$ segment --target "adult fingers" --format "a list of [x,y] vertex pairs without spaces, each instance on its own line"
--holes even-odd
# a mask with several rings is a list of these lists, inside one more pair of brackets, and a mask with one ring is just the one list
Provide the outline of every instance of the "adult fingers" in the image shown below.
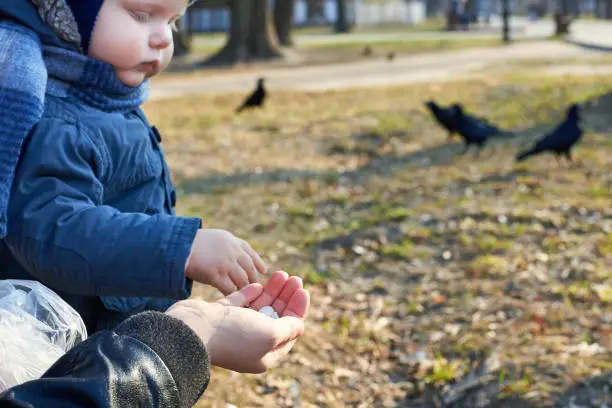
[[258,310],[265,306],[271,306],[276,299],[280,294],[289,278],[288,274],[283,271],[278,271],[273,273],[268,281],[264,286],[261,295],[250,305]]
[[277,345],[273,348],[276,349],[288,342],[296,339],[303,334],[304,330],[304,321],[298,318],[290,316],[285,316],[278,319],[274,320],[275,336],[275,344]]
[[301,278],[295,276],[291,276],[288,280],[280,294],[278,295],[277,299],[273,302],[272,306],[279,314],[283,315],[285,311],[286,306],[296,290],[302,289],[303,285]]
[[265,355],[262,359],[262,363],[266,369],[275,366],[284,356],[288,354],[298,339],[293,339],[279,346]]
[[228,306],[242,307],[247,305],[260,296],[263,291],[263,286],[258,283],[254,283],[244,287],[238,291],[234,292],[222,299],[217,302],[218,303]]
[[306,318],[309,309],[310,303],[310,296],[308,291],[304,289],[297,289],[292,295],[288,301],[285,309],[282,313],[282,316],[291,316],[303,319]]

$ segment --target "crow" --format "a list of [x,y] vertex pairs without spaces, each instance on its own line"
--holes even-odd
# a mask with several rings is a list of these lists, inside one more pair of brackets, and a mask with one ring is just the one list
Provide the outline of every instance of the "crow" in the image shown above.
[[572,161],[571,152],[572,147],[581,139],[583,132],[580,126],[580,112],[578,104],[572,104],[567,111],[566,119],[551,132],[539,140],[532,148],[517,155],[516,160],[518,162],[525,160],[529,157],[548,151],[556,153],[557,157],[564,155],[568,160]]
[[455,104],[445,108],[440,106],[433,100],[428,100],[425,104],[429,110],[433,115],[437,122],[449,132],[448,137],[452,138],[454,133],[456,132],[455,113],[456,109],[461,106],[459,104]]
[[512,132],[505,131],[492,124],[486,119],[471,115],[464,113],[463,116],[476,123],[480,126],[486,129],[490,136],[513,135]]
[[465,149],[462,153],[466,153],[471,145],[475,143],[481,150],[489,137],[499,132],[497,128],[472,116],[465,114],[463,108],[459,105],[454,105],[454,120],[455,132],[459,134],[463,139],[465,144]]
[[240,114],[243,110],[252,108],[257,107],[261,108],[264,104],[266,96],[266,91],[264,87],[264,78],[259,78],[257,82],[257,87],[245,100],[236,110],[236,114]]
[[393,61],[395,59],[396,55],[396,53],[392,51],[387,54],[387,60],[389,61]]

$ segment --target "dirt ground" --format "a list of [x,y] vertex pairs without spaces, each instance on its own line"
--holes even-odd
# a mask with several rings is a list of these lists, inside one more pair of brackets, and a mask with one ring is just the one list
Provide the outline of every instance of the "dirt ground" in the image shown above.
[[[281,89],[292,77],[270,76],[276,88],[265,109],[234,117],[233,110],[243,96],[235,93],[207,93],[195,96],[151,101],[145,109],[163,134],[165,149],[179,193],[179,213],[203,216],[205,224],[227,229],[250,241],[272,267],[302,276],[313,297],[306,332],[287,359],[264,375],[240,375],[215,368],[212,381],[198,407],[381,407],[601,407],[612,404],[612,336],[612,158],[611,97],[597,97],[612,90],[610,76],[538,76],[526,69],[479,79],[319,92]],[[449,140],[423,109],[422,103],[431,97],[446,104],[460,99],[468,109],[515,133],[515,137],[492,139],[481,153],[462,154],[459,139]],[[567,164],[547,154],[517,165],[512,158],[561,119],[569,102],[588,100],[599,101],[584,111],[583,122],[586,134],[575,153],[576,163]],[[193,296],[214,299],[219,295],[199,285]],[[246,87],[248,75],[230,90]],[[216,90],[231,85],[220,78]],[[217,82],[210,77],[204,87]],[[360,76],[345,70],[345,76]]]

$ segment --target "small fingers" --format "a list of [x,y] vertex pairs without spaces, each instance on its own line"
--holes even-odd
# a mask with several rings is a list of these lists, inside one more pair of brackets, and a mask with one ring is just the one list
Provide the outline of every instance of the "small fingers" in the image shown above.
[[226,296],[238,290],[238,288],[236,285],[229,276],[223,276],[216,282],[214,286],[219,290]]
[[248,253],[252,260],[259,273],[263,274],[267,274],[267,267],[265,263],[259,255],[251,246],[246,240],[242,240],[242,246],[244,250]]
[[248,280],[251,284],[259,281],[258,272],[251,258],[246,253],[245,255],[238,257],[238,263],[247,274]]
[[242,266],[237,263],[231,268],[229,277],[237,288],[240,289],[248,285],[249,281],[247,272],[242,268]]

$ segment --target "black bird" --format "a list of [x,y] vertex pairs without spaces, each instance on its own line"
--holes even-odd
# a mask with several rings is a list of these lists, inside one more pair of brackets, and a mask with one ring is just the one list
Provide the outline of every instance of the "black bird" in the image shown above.
[[370,45],[367,45],[363,48],[362,52],[362,56],[367,57],[371,56],[373,53],[373,49]]
[[578,104],[574,104],[569,107],[566,115],[566,119],[551,132],[539,140],[532,149],[528,150],[517,155],[516,159],[519,163],[531,156],[536,155],[548,151],[556,153],[557,157],[563,154],[568,160],[572,161],[571,152],[572,147],[581,139],[583,132],[580,126],[580,113]]
[[488,120],[475,116],[467,114],[464,111],[463,116],[476,123],[480,126],[486,129],[490,137],[491,136],[507,135],[506,136],[514,135],[514,133],[502,130],[489,122]]
[[489,137],[497,133],[500,130],[484,122],[471,116],[464,114],[463,108],[459,105],[454,105],[454,121],[455,131],[463,138],[465,145],[465,149],[462,153],[466,153],[471,145],[475,143],[481,150]]
[[257,82],[257,86],[255,90],[246,98],[242,105],[239,106],[236,110],[236,114],[240,114],[243,110],[252,108],[257,107],[261,108],[264,104],[266,96],[266,91],[264,87],[264,78],[259,78]]
[[454,133],[456,132],[456,119],[455,112],[458,106],[460,108],[460,104],[455,104],[445,108],[440,106],[434,101],[430,100],[425,103],[425,104],[429,110],[433,115],[437,122],[449,132],[448,137],[452,138]]
[[396,55],[396,53],[392,51],[387,54],[387,60],[389,61],[393,61],[395,59]]

